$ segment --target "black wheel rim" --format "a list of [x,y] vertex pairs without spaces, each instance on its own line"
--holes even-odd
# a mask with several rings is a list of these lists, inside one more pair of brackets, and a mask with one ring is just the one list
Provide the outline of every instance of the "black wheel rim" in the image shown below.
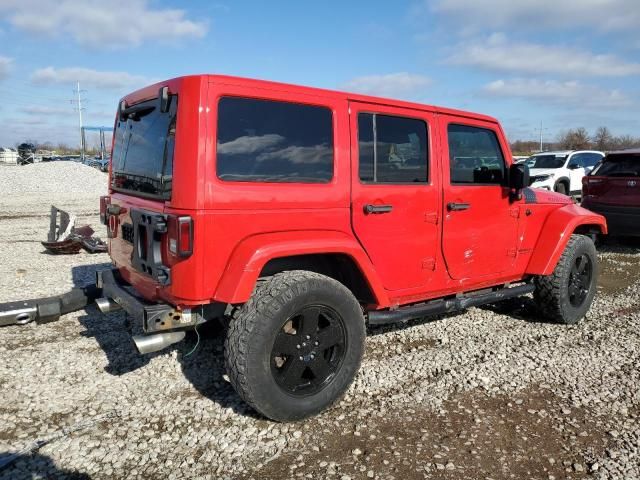
[[580,307],[585,301],[591,288],[593,270],[593,266],[591,260],[588,255],[584,254],[577,257],[573,263],[569,276],[568,291],[570,304],[575,307]]
[[272,374],[279,387],[289,394],[299,396],[313,395],[327,386],[339,370],[347,348],[344,321],[339,314],[327,306],[314,305],[305,307],[287,320],[276,334],[270,360]]

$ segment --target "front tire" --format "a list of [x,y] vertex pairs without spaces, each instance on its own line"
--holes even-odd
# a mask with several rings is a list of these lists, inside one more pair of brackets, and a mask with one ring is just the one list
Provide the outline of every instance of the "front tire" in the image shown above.
[[225,344],[225,362],[230,381],[242,399],[262,415],[277,421],[294,421],[311,416],[325,409],[342,396],[352,381],[360,365],[364,349],[365,325],[363,314],[358,301],[346,287],[334,279],[309,271],[290,271],[277,274],[259,282],[250,300],[234,312],[229,327]]
[[598,274],[598,267],[596,251],[593,241],[586,236],[573,234],[570,239],[561,257],[552,274],[548,276],[540,276],[535,279],[534,299],[546,318],[557,323],[568,324],[574,324],[584,317],[591,305],[596,292],[596,286]]
[[557,184],[556,183],[555,190],[556,192],[564,195],[568,195],[568,190],[565,183],[561,182]]

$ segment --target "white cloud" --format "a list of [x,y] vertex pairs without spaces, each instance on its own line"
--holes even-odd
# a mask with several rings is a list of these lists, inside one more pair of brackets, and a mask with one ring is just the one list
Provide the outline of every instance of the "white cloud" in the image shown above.
[[503,27],[533,29],[552,27],[563,29],[574,27],[591,27],[603,31],[630,30],[640,28],[640,11],[637,0],[473,0],[435,0],[428,2],[432,11],[451,15],[462,19],[466,28],[490,28]]
[[136,46],[147,40],[171,41],[183,37],[203,37],[209,29],[206,22],[186,19],[184,10],[155,8],[147,4],[147,0],[112,0],[108,2],[100,0],[1,0],[0,5],[0,14],[12,25],[29,33],[53,36],[69,36],[83,46],[108,48]]
[[231,155],[246,154],[250,154],[270,148],[275,147],[285,139],[283,136],[276,134],[267,134],[259,136],[245,136],[239,137],[231,141],[223,143],[219,143],[217,147],[217,152]]
[[511,42],[502,34],[494,34],[483,40],[468,40],[456,47],[453,54],[447,59],[448,63],[471,66],[493,71],[501,71],[514,72],[519,74],[530,73],[536,74],[547,73],[552,73],[570,76],[617,76],[640,75],[640,63],[627,62],[613,55],[605,54],[596,54],[572,48],[560,46],[552,46],[530,43],[517,43]]
[[629,108],[633,102],[620,91],[615,89],[609,90],[575,81],[563,81],[517,78],[506,80],[497,80],[489,83],[483,87],[483,92],[488,95],[500,97],[512,97],[532,100],[549,104],[562,105],[583,108],[601,108],[606,109]]
[[49,66],[35,71],[31,77],[32,84],[43,85],[60,84],[71,85],[78,81],[84,86],[88,86],[96,88],[117,89],[141,87],[153,83],[155,81],[142,76],[132,75],[125,72],[99,71],[81,67],[57,68]]
[[421,93],[431,84],[431,80],[425,76],[403,72],[387,74],[362,76],[354,78],[349,81],[342,86],[345,90],[386,97],[405,98],[415,97]]
[[8,77],[12,66],[13,60],[13,59],[4,56],[0,56],[0,81]]

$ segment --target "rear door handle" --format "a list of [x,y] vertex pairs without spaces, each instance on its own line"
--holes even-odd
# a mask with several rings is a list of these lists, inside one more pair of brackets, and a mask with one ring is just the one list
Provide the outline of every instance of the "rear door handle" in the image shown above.
[[452,202],[447,204],[447,210],[450,211],[459,211],[466,210],[470,208],[470,204],[468,203],[456,203]]
[[377,214],[388,213],[392,211],[393,207],[392,205],[379,205],[368,204],[364,205],[364,210],[365,214]]

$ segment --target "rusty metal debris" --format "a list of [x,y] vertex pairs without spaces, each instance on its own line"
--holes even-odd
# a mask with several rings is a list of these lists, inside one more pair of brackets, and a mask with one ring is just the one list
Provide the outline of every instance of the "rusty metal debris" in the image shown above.
[[99,253],[107,251],[107,245],[98,237],[92,235],[96,232],[88,225],[75,228],[76,217],[52,205],[50,217],[50,229],[48,235],[47,241],[41,242],[48,252],[55,254],[76,254],[83,248],[90,253]]

